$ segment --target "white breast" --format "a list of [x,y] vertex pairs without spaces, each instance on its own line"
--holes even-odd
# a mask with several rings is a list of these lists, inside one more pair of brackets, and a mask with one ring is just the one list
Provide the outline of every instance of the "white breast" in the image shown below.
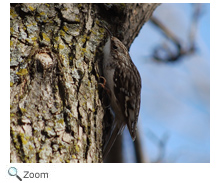
[[[112,94],[114,93],[113,89],[114,91],[114,85],[113,78],[114,70],[110,65],[112,61],[110,50],[111,48],[111,41],[110,37],[109,37],[103,49],[104,58],[103,61],[103,74],[106,80],[106,84],[108,88],[108,90],[109,88]],[[113,95],[110,96],[114,97]]]

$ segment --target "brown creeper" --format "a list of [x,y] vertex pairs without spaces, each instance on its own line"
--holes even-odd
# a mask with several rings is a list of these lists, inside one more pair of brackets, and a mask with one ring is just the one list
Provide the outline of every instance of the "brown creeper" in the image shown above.
[[138,118],[140,106],[141,84],[141,80],[140,75],[136,67],[132,61],[129,54],[127,49],[121,41],[115,37],[113,37],[110,31],[105,27],[104,27],[107,31],[109,36],[107,41],[103,49],[104,58],[103,63],[103,72],[106,82],[107,87],[110,91],[110,106],[112,111],[114,115],[114,120],[109,138],[105,144],[103,154],[105,158],[115,141],[117,136],[122,132],[126,124],[129,130],[131,136],[134,142],[136,135],[136,126]]

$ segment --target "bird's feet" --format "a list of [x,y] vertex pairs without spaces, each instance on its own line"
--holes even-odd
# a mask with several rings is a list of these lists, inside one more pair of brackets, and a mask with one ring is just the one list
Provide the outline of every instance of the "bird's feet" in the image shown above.
[[102,76],[99,77],[102,79],[103,79],[103,83],[99,83],[99,85],[108,93],[109,97],[111,93],[109,89],[107,88],[106,83],[106,79]]
[[106,106],[106,108],[110,106],[110,104],[111,92],[106,85],[106,79],[102,76],[99,77],[102,79],[103,79],[103,83],[98,83],[104,90],[107,94],[108,95],[107,99],[108,97],[107,101],[109,101],[107,103],[109,104],[104,106]]

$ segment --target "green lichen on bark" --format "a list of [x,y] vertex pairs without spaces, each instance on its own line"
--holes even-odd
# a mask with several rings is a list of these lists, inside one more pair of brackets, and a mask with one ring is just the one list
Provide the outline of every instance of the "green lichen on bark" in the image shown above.
[[[10,61],[11,68],[10,73],[10,81],[11,141],[14,148],[11,148],[11,162],[17,161],[26,162],[102,162],[102,125],[103,111],[99,97],[97,81],[98,74],[94,68],[96,62],[95,57],[100,44],[103,40],[104,34],[95,22],[96,18],[91,15],[92,6],[88,4],[11,4],[10,19],[10,31],[11,36],[10,45],[11,56]],[[85,31],[83,22],[87,22]]]

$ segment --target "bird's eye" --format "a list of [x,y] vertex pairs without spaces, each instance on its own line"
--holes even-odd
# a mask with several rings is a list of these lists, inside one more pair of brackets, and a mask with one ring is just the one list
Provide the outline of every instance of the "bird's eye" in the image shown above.
[[113,45],[113,49],[117,49],[117,46]]

